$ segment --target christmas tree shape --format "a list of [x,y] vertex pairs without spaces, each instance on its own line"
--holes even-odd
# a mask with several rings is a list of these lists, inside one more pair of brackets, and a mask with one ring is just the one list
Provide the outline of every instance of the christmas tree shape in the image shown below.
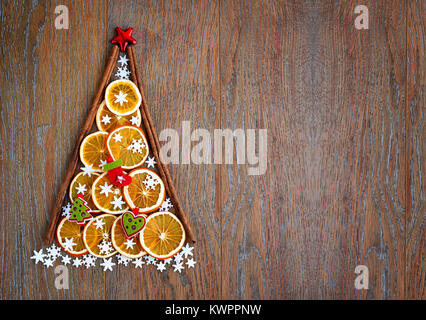
[[[182,209],[166,165],[161,162],[159,156],[160,146],[146,102],[133,46],[137,42],[132,37],[132,27],[125,31],[117,27],[117,35],[111,42],[119,46],[113,45],[104,73],[85,122],[78,137],[62,184],[52,211],[44,242],[51,243],[55,234],[61,234],[59,229],[63,224],[60,220],[61,210],[67,191],[73,206],[65,219],[82,225],[87,223],[84,232],[99,232],[104,229],[104,239],[92,247],[87,247],[88,252],[98,257],[106,258],[117,251],[132,258],[138,257],[146,252],[157,259],[165,259],[179,252],[185,241],[194,242],[195,238]],[[175,249],[169,252],[157,252],[149,251],[149,239],[158,231],[158,239],[163,242],[176,237],[176,234],[168,235],[166,231],[160,233],[165,222],[176,225],[175,230],[181,229],[180,240]],[[126,242],[127,246],[125,251],[117,237],[128,238],[139,239],[141,248],[138,252],[129,250],[130,242]],[[132,212],[139,212],[147,221],[136,220]],[[125,226],[138,229],[137,236],[125,229]],[[116,80],[111,79],[114,71]],[[145,231],[150,235],[144,238]],[[120,55],[119,50],[126,53]]]
[[90,213],[90,209],[87,205],[87,202],[83,199],[83,195],[80,193],[77,198],[73,203],[71,210],[71,216],[67,219],[70,221],[75,222],[78,224],[85,224],[88,220],[92,219],[92,217]]

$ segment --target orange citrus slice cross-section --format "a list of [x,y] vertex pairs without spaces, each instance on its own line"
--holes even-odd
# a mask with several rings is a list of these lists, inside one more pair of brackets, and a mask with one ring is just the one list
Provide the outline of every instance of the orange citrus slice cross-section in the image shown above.
[[121,224],[121,217],[117,218],[112,227],[111,237],[114,248],[121,254],[131,259],[138,258],[145,255],[146,253],[141,246],[140,242],[138,237],[136,236],[132,238],[128,239],[127,238]]
[[111,237],[111,231],[113,223],[117,219],[116,216],[108,214],[102,214],[91,220],[89,222],[85,227],[83,233],[83,241],[88,251],[93,255],[100,258],[106,258],[116,254],[116,251],[112,244]]
[[147,141],[143,132],[139,127],[133,126],[123,126],[118,128],[117,128],[110,133],[107,139],[107,148],[109,153],[114,160],[122,159],[122,169],[133,169],[143,164],[148,156],[149,152]]
[[103,172],[102,164],[105,164],[108,157],[108,152],[106,146],[106,140],[108,136],[107,132],[98,131],[86,136],[82,142],[80,149],[80,158],[82,163],[87,166],[92,166],[93,169],[98,172]]
[[176,216],[169,212],[156,212],[148,217],[147,220],[146,225],[140,234],[140,241],[143,248],[148,254],[158,259],[166,259],[171,257],[180,251],[185,241],[185,231],[180,221]]
[[60,246],[68,253],[73,256],[80,256],[86,254],[88,251],[85,246],[83,242],[83,230],[84,226],[74,222],[70,222],[67,218],[63,218],[59,224],[57,228],[56,235],[57,240]]
[[123,115],[117,115],[111,112],[106,106],[105,99],[100,106],[97,112],[96,116],[96,120],[97,128],[101,131],[109,132],[113,130],[118,127],[125,125],[129,125],[140,126],[141,122],[141,113],[139,109],[138,109],[133,113],[129,115],[121,116]]
[[138,88],[132,81],[124,79],[112,81],[107,87],[105,93],[105,97],[106,105],[111,112],[118,115],[129,115],[135,112],[139,107],[141,103],[141,95]]
[[114,186],[111,182],[107,173],[104,173],[97,178],[93,184],[92,189],[92,197],[94,205],[100,210],[107,213],[114,214],[120,214],[128,210],[128,207],[124,199],[121,188]]
[[130,185],[123,187],[123,195],[130,208],[139,208],[140,213],[148,213],[157,210],[163,202],[165,198],[165,187],[163,182],[159,176],[154,172],[146,168],[142,168],[131,171],[128,175],[132,177],[132,182]]
[[70,185],[69,193],[70,201],[73,202],[77,197],[79,193],[83,193],[83,199],[87,202],[87,206],[90,208],[91,212],[101,212],[97,208],[93,202],[92,197],[92,188],[93,182],[101,175],[97,173],[93,173],[89,176],[84,174],[84,172],[80,172],[75,176]]

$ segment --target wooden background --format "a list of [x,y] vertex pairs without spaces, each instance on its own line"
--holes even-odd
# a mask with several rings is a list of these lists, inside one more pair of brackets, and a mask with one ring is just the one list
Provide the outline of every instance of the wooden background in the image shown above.
[[[404,0],[336,1],[299,0],[285,1],[13,1],[0,1],[0,50],[1,54],[0,115],[0,209],[0,297],[4,299],[285,299],[333,298],[344,299],[425,299],[426,144],[425,113],[425,1]],[[198,240],[195,250],[196,268],[179,274],[170,271],[162,274],[149,267],[143,270],[120,266],[115,272],[103,272],[101,268],[81,269],[70,268],[70,290],[55,290],[53,268],[46,269],[30,260],[33,250],[42,248],[49,215],[76,139],[96,89],[109,52],[115,26],[133,27],[138,44],[136,50],[146,96],[157,132],[165,128],[181,129],[181,121],[188,120],[193,128],[268,129],[268,167],[265,175],[249,177],[246,165],[172,165],[169,169]],[[359,4],[368,5],[370,17],[370,30],[357,31],[354,27],[354,7]],[[60,4],[68,5],[70,15],[70,30],[56,30],[54,8]],[[360,264],[369,267],[369,290],[354,289],[355,266]]]

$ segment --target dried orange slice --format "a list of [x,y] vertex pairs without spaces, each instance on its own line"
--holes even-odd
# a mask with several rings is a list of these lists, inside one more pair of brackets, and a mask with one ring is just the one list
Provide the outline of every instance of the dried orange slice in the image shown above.
[[114,186],[110,181],[109,177],[107,173],[102,173],[94,182],[92,188],[92,199],[95,207],[104,212],[112,214],[120,214],[128,210],[128,207],[124,199],[121,188]]
[[139,208],[140,213],[148,213],[157,210],[163,202],[165,198],[165,187],[163,182],[157,174],[151,170],[144,168],[132,170],[129,174],[132,178],[131,184],[123,188],[123,194],[126,201],[130,208]]
[[80,151],[80,158],[82,163],[87,166],[91,166],[94,170],[99,172],[103,172],[102,165],[106,163],[106,159],[109,157],[106,147],[106,140],[108,136],[108,132],[97,131],[85,137],[81,144]]
[[107,148],[109,153],[115,161],[116,160],[121,159],[123,164],[122,169],[133,169],[143,164],[148,156],[149,152],[147,141],[143,132],[139,127],[133,126],[123,126],[118,128],[117,128],[110,133],[107,139]]
[[112,81],[107,87],[105,93],[105,97],[106,105],[111,112],[118,115],[129,115],[135,112],[139,107],[141,103],[141,95],[138,88],[132,81],[124,79]]
[[114,248],[111,241],[111,232],[112,226],[117,217],[113,215],[107,214],[102,214],[93,219],[88,222],[83,231],[83,242],[88,252],[97,257],[101,258],[105,258],[109,257],[113,255],[117,252]]
[[137,236],[133,237],[134,238],[127,239],[125,233],[121,224],[121,218],[120,216],[113,224],[111,233],[111,237],[112,243],[114,247],[118,252],[127,257],[132,259],[140,257],[146,255],[146,253],[141,246],[141,245]]
[[80,256],[86,254],[88,251],[85,246],[82,239],[83,235],[83,230],[84,226],[74,222],[70,222],[67,218],[63,218],[59,224],[57,228],[56,235],[57,240],[62,249],[68,253],[73,256]]
[[76,199],[78,194],[81,193],[83,194],[83,199],[87,202],[87,206],[90,208],[91,212],[101,212],[97,208],[93,202],[92,197],[92,188],[93,182],[101,175],[97,173],[93,173],[89,176],[83,172],[79,172],[73,179],[70,185],[69,194],[70,201],[72,202]]
[[125,125],[129,125],[140,126],[141,122],[141,114],[139,108],[133,113],[129,115],[121,116],[123,115],[117,115],[111,112],[106,106],[105,99],[100,106],[97,112],[96,116],[96,120],[97,128],[101,131],[109,132],[118,127]]
[[143,249],[150,255],[158,259],[166,259],[172,257],[181,250],[186,238],[184,229],[178,218],[170,212],[156,212],[148,217],[147,220],[146,225],[140,234],[140,241]]

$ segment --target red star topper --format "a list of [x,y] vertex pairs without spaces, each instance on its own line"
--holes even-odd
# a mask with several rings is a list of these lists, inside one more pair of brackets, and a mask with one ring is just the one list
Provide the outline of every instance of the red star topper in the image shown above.
[[127,49],[126,48],[129,43],[134,45],[137,43],[135,39],[131,37],[134,28],[130,28],[125,31],[118,27],[116,27],[117,36],[111,41],[114,45],[114,43],[119,43],[121,51],[123,52]]

